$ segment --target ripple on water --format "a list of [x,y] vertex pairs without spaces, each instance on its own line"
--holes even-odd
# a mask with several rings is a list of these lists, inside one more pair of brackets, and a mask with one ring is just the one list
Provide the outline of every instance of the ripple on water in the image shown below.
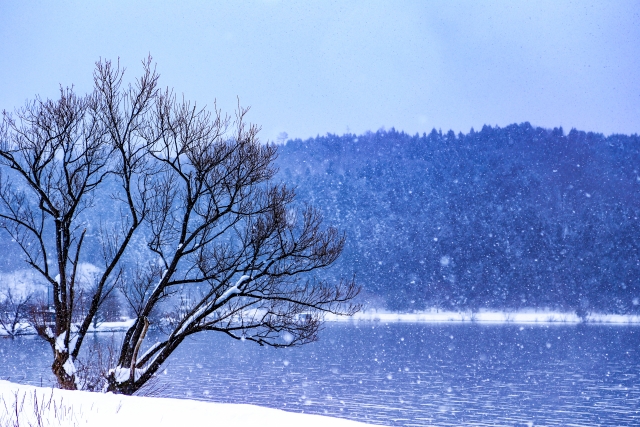
[[[250,403],[300,412],[330,415],[360,420],[374,424],[417,426],[421,425],[456,426],[509,425],[533,426],[598,425],[640,425],[640,357],[638,347],[640,328],[632,326],[548,326],[389,324],[363,322],[359,324],[329,324],[322,333],[319,342],[294,349],[272,349],[234,341],[213,333],[188,340],[170,360],[159,380],[165,395],[223,402]],[[29,339],[0,340],[0,377],[38,385],[53,380],[48,373],[49,349],[40,341]]]

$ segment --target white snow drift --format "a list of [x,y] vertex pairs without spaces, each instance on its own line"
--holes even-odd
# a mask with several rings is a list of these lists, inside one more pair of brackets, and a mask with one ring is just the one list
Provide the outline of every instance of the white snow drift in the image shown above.
[[177,399],[128,396],[44,388],[16,384],[0,380],[0,425],[41,426],[55,426],[138,427],[143,426],[166,427],[189,426],[213,426],[308,427],[350,427],[365,426],[366,424],[344,419],[307,414],[285,412],[281,410],[243,404],[227,404]]

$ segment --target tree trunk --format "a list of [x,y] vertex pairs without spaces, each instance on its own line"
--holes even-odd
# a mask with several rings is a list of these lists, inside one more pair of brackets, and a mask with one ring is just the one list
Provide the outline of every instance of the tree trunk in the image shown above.
[[66,364],[70,356],[66,353],[62,353],[54,349],[54,361],[52,365],[52,372],[56,377],[58,381],[60,388],[67,390],[77,390],[77,386],[75,382],[75,372],[73,375],[69,375],[69,374],[65,368],[65,364]]

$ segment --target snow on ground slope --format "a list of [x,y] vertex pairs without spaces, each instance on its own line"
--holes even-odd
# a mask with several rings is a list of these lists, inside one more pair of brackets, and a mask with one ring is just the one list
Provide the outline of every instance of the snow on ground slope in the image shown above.
[[243,404],[226,404],[178,399],[128,396],[34,387],[0,380],[0,426],[53,426],[139,427],[143,426],[166,427],[199,426],[236,426],[285,427],[289,426],[320,427],[350,427],[365,426],[366,424],[348,420],[308,414],[292,413],[275,409]]

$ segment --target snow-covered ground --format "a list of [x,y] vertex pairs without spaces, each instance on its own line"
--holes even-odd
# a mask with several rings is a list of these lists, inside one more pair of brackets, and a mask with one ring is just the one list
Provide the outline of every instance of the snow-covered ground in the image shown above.
[[291,413],[280,410],[244,404],[228,404],[176,399],[117,395],[36,387],[0,381],[0,426],[60,426],[71,427],[75,426],[136,427],[144,426],[165,427],[188,426],[245,426],[276,427],[297,426],[312,427],[319,426],[354,427],[367,425],[354,421],[309,414]]
[[[437,310],[433,310],[408,313],[401,313],[378,310],[365,310],[356,314],[352,317],[346,317],[330,315],[326,317],[326,321],[371,321],[394,322],[420,322],[424,323],[457,322],[502,323],[528,323],[551,324],[561,324],[580,323],[584,321],[574,313],[543,310],[501,311],[494,311],[458,312]],[[603,324],[640,324],[640,315],[621,315],[592,313],[586,317],[586,323]]]

